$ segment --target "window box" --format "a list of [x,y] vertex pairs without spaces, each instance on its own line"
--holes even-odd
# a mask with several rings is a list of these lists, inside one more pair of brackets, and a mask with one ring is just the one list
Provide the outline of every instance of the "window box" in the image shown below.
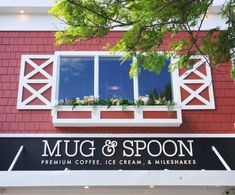
[[71,106],[69,106],[60,105],[53,108],[52,114],[54,126],[59,127],[78,127],[82,126],[86,127],[97,126],[133,126],[142,127],[146,126],[153,127],[176,127],[181,125],[182,121],[181,108],[176,106],[166,107],[168,106],[139,106],[141,107],[133,106],[127,106],[123,111],[121,106],[113,106],[109,108],[106,106],[77,106],[74,108]]

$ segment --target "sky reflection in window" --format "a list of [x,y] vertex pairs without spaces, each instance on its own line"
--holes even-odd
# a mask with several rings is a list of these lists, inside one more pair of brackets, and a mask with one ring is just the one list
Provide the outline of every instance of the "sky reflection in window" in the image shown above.
[[60,60],[60,72],[59,95],[59,99],[66,99],[64,98],[70,99],[75,98],[77,97],[82,98],[85,96],[93,95],[94,93],[94,58],[88,57],[61,57]]
[[171,78],[170,73],[168,70],[168,66],[170,62],[170,59],[168,59],[166,63],[163,67],[161,73],[158,75],[152,72],[151,72],[141,69],[141,74],[140,74],[138,79],[139,91],[139,96],[145,96],[154,93],[155,96],[160,97],[166,97],[167,100],[172,100],[171,82]]
[[126,60],[122,65],[119,57],[100,57],[99,60],[99,95],[101,99],[112,98],[116,98],[120,97],[123,98],[134,99],[133,90],[133,81],[129,76],[130,62],[131,64],[132,60]]

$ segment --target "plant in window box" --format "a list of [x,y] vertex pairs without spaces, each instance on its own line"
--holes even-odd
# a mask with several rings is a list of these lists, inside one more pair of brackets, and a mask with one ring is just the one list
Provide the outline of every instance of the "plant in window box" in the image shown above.
[[172,101],[168,100],[167,101],[165,97],[161,98],[160,97],[156,99],[152,102],[150,102],[145,100],[147,96],[143,96],[145,97],[139,97],[136,101],[136,105],[139,106],[149,106],[147,105],[152,106],[150,105],[155,106],[173,106],[176,104]]
[[79,97],[71,99],[72,100],[67,99],[63,99],[59,100],[59,104],[57,105],[61,105],[72,106],[72,110],[73,109],[77,106],[87,106],[91,105],[93,106],[100,105],[99,102],[99,100],[95,98],[93,97],[95,96],[84,96],[83,100],[82,98],[81,100]]
[[[170,100],[172,99],[171,94],[172,93],[168,93],[164,92],[164,93],[159,95],[156,89],[155,88],[149,93],[150,94],[145,96],[141,96],[136,100],[136,104],[137,106],[150,105],[159,106],[163,105],[168,106],[172,106],[176,104],[172,101]],[[166,96],[163,95],[165,95],[166,93]],[[171,95],[167,95],[169,94],[170,94]],[[166,90],[168,90],[167,88]]]
[[145,96],[141,96],[135,101],[130,100],[126,98],[116,98],[98,99],[93,97],[95,96],[84,96],[84,98],[82,99],[78,98],[74,98],[70,100],[68,99],[60,100],[58,105],[63,105],[72,106],[72,110],[73,109],[77,106],[93,106],[95,107],[100,105],[101,106],[107,106],[107,110],[108,109],[113,106],[121,106],[123,111],[125,110],[127,106],[133,106],[133,105],[138,107],[143,106],[173,106],[176,104],[175,103],[171,101],[166,99],[166,97],[160,97],[152,96],[150,100],[149,95]]
[[128,100],[130,99],[125,98],[121,99],[123,98],[110,98],[112,99],[107,99],[108,103],[108,107],[106,108],[110,108],[112,106],[120,106],[122,107],[122,111],[123,111],[125,110],[127,106],[131,105],[135,105],[134,101]]
[[143,115],[150,118],[156,118],[160,117],[165,118],[163,117],[170,118],[174,117],[175,111],[173,111],[173,106],[176,104],[171,100],[172,98],[171,93],[171,89],[170,85],[165,87],[165,91],[161,92],[163,93],[158,93],[157,89],[156,88],[152,89],[148,95],[144,96],[140,96],[136,101],[136,105],[139,107],[144,106],[167,106],[167,111],[158,111],[161,109],[156,109],[156,107],[155,108],[155,109],[147,111],[146,109],[143,109]]
[[[150,100],[149,95],[145,96],[139,97],[136,101],[130,100],[126,98],[118,98],[98,99],[91,96],[86,96],[82,99],[78,98],[74,98],[70,100],[66,99],[64,100],[60,100],[59,105],[63,107],[58,107],[57,113],[57,117],[59,120],[66,119],[92,119],[95,115],[100,121],[114,119],[120,120],[119,119],[139,120],[135,116],[141,116],[142,120],[150,120],[156,119],[160,120],[165,119],[177,119],[177,110],[170,106],[176,105],[171,101],[166,99],[166,97],[155,97]],[[139,111],[135,108],[142,108]],[[94,119],[97,120],[97,118]]]
[[112,106],[121,106],[123,111],[125,110],[127,106],[131,105],[135,105],[134,101],[132,101],[126,98],[116,98],[98,99],[93,97],[95,96],[84,96],[84,98],[82,99],[78,98],[74,98],[70,100],[66,99],[62,100],[60,100],[58,105],[68,105],[72,106],[72,110],[73,109],[77,106],[94,106],[94,108],[97,106],[107,106],[107,110],[108,109]]

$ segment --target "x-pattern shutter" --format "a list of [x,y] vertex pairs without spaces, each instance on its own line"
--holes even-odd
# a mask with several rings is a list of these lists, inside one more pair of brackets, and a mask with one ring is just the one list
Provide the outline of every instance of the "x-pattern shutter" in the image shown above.
[[214,109],[215,107],[213,89],[211,73],[211,69],[209,65],[209,59],[204,56],[193,56],[195,63],[192,69],[188,70],[184,69],[180,69],[179,72],[178,76],[179,76],[178,80],[180,88],[181,102],[182,109]]
[[21,66],[18,97],[17,108],[20,109],[51,109],[52,105],[52,101],[53,97],[52,96],[54,88],[53,82],[54,70],[54,63],[55,59],[54,55],[23,55],[21,61]]

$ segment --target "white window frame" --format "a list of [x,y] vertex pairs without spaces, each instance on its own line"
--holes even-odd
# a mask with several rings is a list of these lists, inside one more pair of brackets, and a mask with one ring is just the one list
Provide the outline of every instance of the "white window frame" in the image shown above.
[[[55,66],[56,70],[56,82],[54,83],[56,87],[55,91],[56,91],[54,103],[54,106],[58,104],[59,98],[58,100],[59,95],[60,65],[60,58],[63,57],[94,57],[94,92],[92,95],[96,98],[100,97],[99,96],[99,57],[121,57],[126,53],[124,52],[117,52],[97,51],[57,51],[59,52],[55,52],[55,57],[56,55],[57,63],[56,61],[57,66]],[[172,96],[174,98],[171,100],[177,104],[181,103],[180,102],[179,89],[176,84],[177,80],[176,79],[176,75],[177,73],[178,72],[174,71],[170,73],[171,80]],[[138,80],[138,76],[137,76],[133,78],[133,94],[134,100],[137,100],[139,96]],[[171,58],[171,61],[173,61],[177,59]],[[134,62],[135,58],[133,58]]]
[[[53,104],[52,115],[52,119],[54,126],[59,127],[68,127],[89,126],[87,127],[96,126],[135,126],[152,126],[167,127],[171,126],[175,127],[179,126],[182,122],[182,118],[181,107],[178,106],[180,101],[180,97],[178,93],[179,89],[175,79],[172,79],[178,74],[174,72],[170,73],[171,75],[172,93],[173,101],[177,104],[171,107],[170,110],[176,112],[176,118],[151,119],[147,119],[143,117],[143,111],[158,111],[169,112],[169,106],[141,106],[141,108],[137,108],[137,106],[128,106],[124,111],[130,111],[134,112],[134,119],[101,119],[101,112],[106,111],[122,111],[121,106],[113,106],[107,110],[107,106],[97,106],[95,110],[92,106],[76,106],[76,108],[72,110],[72,106],[58,106],[59,89],[59,85],[60,63],[60,57],[94,57],[94,96],[98,99],[99,82],[99,78],[98,57],[119,57],[123,56],[126,52],[115,52],[115,53],[104,51],[60,51],[55,53],[57,64],[55,67],[57,73],[54,80],[55,92]],[[67,119],[62,119],[58,118],[57,113],[65,111],[91,111],[91,119],[77,119],[71,118]],[[138,79],[136,76],[133,80],[134,99],[136,100],[138,97]]]

